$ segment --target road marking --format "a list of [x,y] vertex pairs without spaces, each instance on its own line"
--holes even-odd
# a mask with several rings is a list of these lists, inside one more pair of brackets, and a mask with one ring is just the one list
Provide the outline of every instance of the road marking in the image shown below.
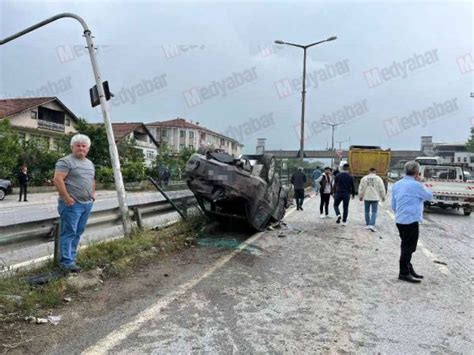
[[[434,262],[435,260],[439,260],[439,257],[435,254],[425,247],[422,241],[418,241],[418,245],[419,247],[426,256]],[[449,273],[449,269],[444,265],[435,263],[441,273],[448,275]],[[395,217],[393,213],[387,210],[386,209],[387,214],[395,221]]]
[[[259,232],[238,246],[238,248],[229,254],[224,256],[217,260],[215,264],[207,269],[203,274],[192,279],[180,286],[174,291],[163,297],[156,303],[152,306],[138,314],[132,321],[123,325],[109,334],[94,345],[85,350],[82,354],[105,354],[118,345],[130,335],[138,330],[142,325],[151,320],[156,318],[159,313],[177,299],[185,294],[203,280],[211,275],[226,264],[235,256],[244,250],[244,249],[264,235],[264,232]],[[293,210],[287,213],[288,216],[295,211]]]

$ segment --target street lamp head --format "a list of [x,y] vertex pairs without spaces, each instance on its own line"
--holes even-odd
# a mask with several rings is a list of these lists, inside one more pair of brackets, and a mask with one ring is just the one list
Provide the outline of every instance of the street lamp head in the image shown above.
[[280,40],[275,40],[274,43],[279,44],[285,44],[285,42]]
[[326,41],[332,41],[337,39],[337,36],[331,36],[333,37],[329,37]]

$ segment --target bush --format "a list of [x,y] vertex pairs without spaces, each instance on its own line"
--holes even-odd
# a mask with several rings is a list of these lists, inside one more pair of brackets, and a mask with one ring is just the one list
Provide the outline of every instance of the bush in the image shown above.
[[97,183],[108,184],[113,183],[114,181],[113,169],[110,167],[105,166],[101,166],[96,168],[95,176],[96,178]]
[[122,173],[124,182],[138,182],[143,180],[146,179],[145,168],[144,164],[141,162],[126,162],[126,163],[122,165]]

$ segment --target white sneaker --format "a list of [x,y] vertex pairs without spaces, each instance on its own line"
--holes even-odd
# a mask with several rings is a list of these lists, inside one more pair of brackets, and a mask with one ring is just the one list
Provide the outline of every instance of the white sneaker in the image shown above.
[[333,218],[329,215],[326,215],[325,218]]
[[348,223],[346,222],[342,222],[341,225],[343,226],[347,226]]
[[321,219],[325,219],[327,217],[323,214],[321,214],[320,217]]
[[369,230],[371,226],[367,225],[366,224],[365,229]]
[[369,226],[369,228],[372,232],[376,232],[376,230],[375,226],[371,226],[373,225]]

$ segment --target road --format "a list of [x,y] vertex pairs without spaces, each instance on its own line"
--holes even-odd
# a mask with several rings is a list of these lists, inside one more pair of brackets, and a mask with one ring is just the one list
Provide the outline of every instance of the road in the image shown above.
[[421,228],[421,242],[413,260],[416,270],[426,277],[421,284],[413,285],[398,280],[399,240],[391,213],[385,204],[379,209],[378,230],[375,234],[363,228],[362,202],[351,200],[351,212],[348,227],[337,225],[333,219],[320,220],[317,212],[319,197],[306,200],[303,212],[290,210],[285,218],[286,227],[257,234],[249,238],[220,234],[201,239],[200,246],[188,249],[141,270],[125,280],[107,281],[92,299],[70,305],[58,311],[63,315],[63,322],[55,328],[38,328],[32,347],[38,351],[55,354],[83,352],[87,354],[116,353],[324,353],[472,353],[473,345],[472,269],[473,249],[472,218],[451,212],[429,213]]

